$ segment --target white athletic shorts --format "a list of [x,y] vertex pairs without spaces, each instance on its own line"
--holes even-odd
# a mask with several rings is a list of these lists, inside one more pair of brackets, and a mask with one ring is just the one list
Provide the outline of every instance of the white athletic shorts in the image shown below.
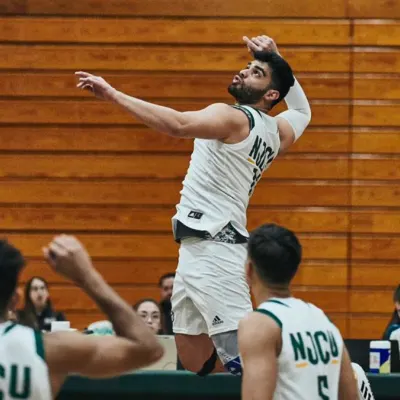
[[231,244],[192,238],[182,240],[179,252],[179,261],[174,282],[173,292],[171,300],[172,306],[173,331],[180,334],[197,335],[204,333],[210,336],[220,333],[237,330],[239,321],[253,309],[251,301],[249,288],[245,278],[245,265],[247,254],[247,244]]

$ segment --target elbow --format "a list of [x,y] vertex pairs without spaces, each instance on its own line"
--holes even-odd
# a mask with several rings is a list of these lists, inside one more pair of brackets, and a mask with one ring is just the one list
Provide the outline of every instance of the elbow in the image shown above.
[[168,134],[171,136],[178,138],[186,138],[190,137],[189,134],[188,130],[186,125],[179,125],[173,128],[174,129],[169,130]]

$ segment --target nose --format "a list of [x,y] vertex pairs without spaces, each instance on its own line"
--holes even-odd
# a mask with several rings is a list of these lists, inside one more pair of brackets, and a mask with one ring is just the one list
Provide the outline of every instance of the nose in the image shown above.
[[239,72],[239,76],[243,79],[246,77],[247,77],[249,69],[248,71],[247,67],[246,69],[244,69]]

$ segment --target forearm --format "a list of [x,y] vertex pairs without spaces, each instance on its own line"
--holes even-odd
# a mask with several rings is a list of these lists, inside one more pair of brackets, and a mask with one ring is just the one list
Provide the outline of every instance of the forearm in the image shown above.
[[112,98],[112,101],[127,111],[140,121],[149,127],[157,131],[173,136],[178,136],[185,121],[182,113],[170,108],[150,103],[127,95],[121,92],[116,91]]
[[279,114],[278,117],[285,119],[289,123],[292,128],[294,132],[295,140],[297,140],[302,134],[310,122],[311,118],[311,109],[309,103],[305,94],[301,86],[296,79],[294,85],[290,88],[289,92],[285,98],[285,100],[288,110],[284,112]]
[[109,318],[117,335],[142,344],[143,346],[151,347],[156,345],[156,339],[142,320],[124,300],[108,285],[97,271],[93,271],[85,280],[82,286],[83,290],[95,301],[98,306]]

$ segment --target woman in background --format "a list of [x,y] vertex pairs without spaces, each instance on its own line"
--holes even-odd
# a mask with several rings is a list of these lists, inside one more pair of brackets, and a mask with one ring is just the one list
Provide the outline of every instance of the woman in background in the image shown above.
[[155,334],[162,334],[161,313],[160,307],[156,301],[152,299],[142,299],[133,306],[134,309],[138,314],[146,323]]
[[393,296],[393,300],[395,308],[391,319],[385,330],[383,337],[384,340],[389,340],[390,336],[392,332],[398,329],[400,329],[400,284],[396,289]]
[[64,314],[53,309],[51,302],[47,283],[45,279],[41,277],[33,277],[26,283],[24,295],[25,303],[24,308],[18,311],[17,314],[18,322],[36,329],[47,331],[51,331],[51,323],[54,321],[66,321]]

